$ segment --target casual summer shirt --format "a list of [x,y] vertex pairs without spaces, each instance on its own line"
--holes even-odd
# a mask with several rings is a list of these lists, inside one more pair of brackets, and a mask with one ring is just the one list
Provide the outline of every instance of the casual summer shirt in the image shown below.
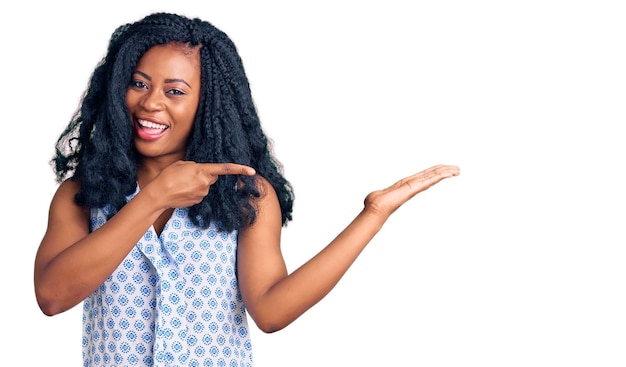
[[[246,314],[236,276],[237,231],[229,232],[219,231],[213,223],[206,229],[196,227],[189,218],[187,209],[176,209],[159,237],[151,227],[106,281],[83,302],[83,333],[82,346],[84,366],[196,366],[253,367],[252,349]],[[106,222],[108,208],[91,210],[91,230],[95,231]]]

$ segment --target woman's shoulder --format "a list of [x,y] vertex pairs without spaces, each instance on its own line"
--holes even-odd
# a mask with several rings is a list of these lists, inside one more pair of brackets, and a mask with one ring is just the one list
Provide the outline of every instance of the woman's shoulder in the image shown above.
[[80,183],[76,180],[69,178],[62,181],[59,185],[54,195],[51,203],[52,207],[60,207],[65,209],[63,210],[67,210],[73,207],[77,207],[75,200],[76,196],[80,190]]
[[280,218],[281,211],[277,193],[270,181],[262,176],[258,175],[257,174],[255,182],[256,187],[259,193],[259,196],[254,205],[257,212],[257,218],[267,215],[275,216],[277,213]]
[[78,205],[75,199],[80,189],[80,183],[76,180],[69,178],[61,182],[56,191],[52,199],[50,206],[50,213],[49,215],[51,219],[55,219],[69,217],[82,220],[88,220],[89,216],[89,211],[85,207]]
[[257,174],[255,177],[255,185],[260,195],[260,200],[268,199],[268,195],[270,200],[277,199],[277,195],[276,188],[274,188],[271,182],[266,178],[262,176]]
[[56,191],[55,196],[63,196],[61,197],[69,196],[73,199],[75,195],[79,192],[80,188],[80,183],[72,178],[67,178],[60,183]]

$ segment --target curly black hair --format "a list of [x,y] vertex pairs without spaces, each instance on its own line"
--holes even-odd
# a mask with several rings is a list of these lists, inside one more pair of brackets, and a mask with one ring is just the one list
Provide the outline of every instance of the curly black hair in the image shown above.
[[[248,79],[235,45],[225,33],[206,21],[177,14],[159,12],[148,15],[139,21],[119,26],[111,36],[106,54],[95,68],[79,107],[58,139],[51,163],[58,183],[68,178],[80,182],[80,189],[75,198],[76,203],[87,208],[110,207],[112,216],[126,204],[128,196],[135,192],[137,185],[137,160],[129,114],[125,98],[135,68],[142,55],[153,46],[174,42],[200,47],[201,77],[201,89],[200,100],[188,146],[185,159],[197,162],[231,162],[251,166],[272,185],[277,194],[281,209],[283,226],[292,219],[294,195],[291,185],[283,175],[281,164],[275,158],[270,141],[263,131],[252,97]],[[254,202],[261,194],[258,190],[255,177],[239,175],[220,176],[203,201],[189,208],[191,218],[197,226],[206,227],[212,220],[224,230],[231,231],[255,220],[256,214]],[[238,181],[243,184],[234,189]]]

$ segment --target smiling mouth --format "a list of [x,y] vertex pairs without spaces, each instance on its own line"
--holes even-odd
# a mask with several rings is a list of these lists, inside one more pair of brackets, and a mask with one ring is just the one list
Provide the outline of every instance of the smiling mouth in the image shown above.
[[136,131],[138,136],[142,139],[150,141],[155,140],[162,136],[169,127],[169,126],[157,123],[150,121],[140,119],[136,119]]
[[137,118],[137,123],[140,125],[143,130],[150,131],[155,130],[157,133],[168,128],[168,126],[156,123],[149,121],[138,119]]

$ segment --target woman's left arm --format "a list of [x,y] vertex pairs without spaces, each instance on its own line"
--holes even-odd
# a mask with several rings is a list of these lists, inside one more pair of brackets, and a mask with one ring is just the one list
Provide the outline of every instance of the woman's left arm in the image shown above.
[[385,189],[372,192],[366,197],[363,209],[340,234],[317,254],[292,273],[288,273],[280,247],[281,227],[281,211],[276,194],[269,182],[259,177],[259,188],[262,194],[257,203],[257,218],[255,222],[240,231],[238,249],[238,280],[243,299],[249,314],[261,330],[268,333],[280,330],[288,325],[327,295],[335,286],[392,213],[411,198],[446,178],[459,175],[459,168],[455,166],[437,165],[398,181]]

